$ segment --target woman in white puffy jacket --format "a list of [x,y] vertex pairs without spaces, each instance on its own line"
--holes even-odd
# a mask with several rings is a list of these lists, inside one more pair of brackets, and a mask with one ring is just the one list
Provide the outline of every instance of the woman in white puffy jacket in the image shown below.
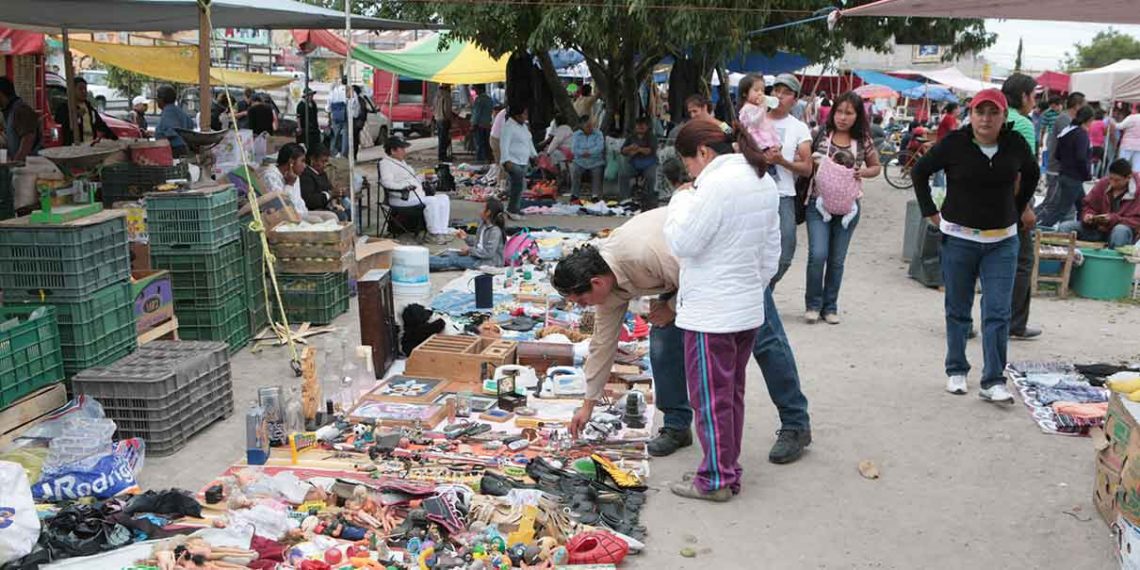
[[[670,248],[681,264],[676,325],[685,331],[686,374],[704,457],[695,475],[671,488],[679,496],[725,502],[740,491],[742,471],[738,461],[743,437],[745,371],[758,329],[764,322],[764,291],[777,269],[781,250],[778,188],[767,172],[765,157],[746,133],[735,140],[712,121],[691,121],[682,127],[674,145],[691,176],[696,177],[690,189],[679,189],[671,199],[664,232]],[[742,153],[734,152],[734,141]]]

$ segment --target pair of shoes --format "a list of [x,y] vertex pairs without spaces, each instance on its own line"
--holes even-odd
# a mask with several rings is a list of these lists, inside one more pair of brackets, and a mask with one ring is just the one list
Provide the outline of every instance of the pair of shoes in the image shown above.
[[968,390],[967,383],[967,377],[964,375],[953,375],[948,378],[946,386],[946,391],[952,394],[958,395],[962,395],[966,394]]
[[694,483],[691,480],[675,483],[669,488],[673,493],[681,497],[716,502],[728,502],[733,496],[731,489],[724,487],[706,493],[695,487]]
[[769,455],[769,462],[777,464],[787,464],[795,461],[802,456],[805,449],[811,444],[812,440],[810,429],[783,428],[777,431],[777,440],[771,449]]
[[1014,340],[1029,340],[1040,336],[1043,331],[1039,328],[1027,326],[1023,331],[1010,331],[1010,338]]
[[647,444],[647,448],[650,455],[656,457],[664,457],[672,454],[681,448],[687,447],[692,445],[692,436],[691,431],[687,429],[681,430],[666,427],[662,427],[659,431],[657,436]]
[[820,320],[821,316],[819,311],[806,310],[804,317],[805,321],[809,324],[815,324]]
[[828,324],[832,325],[836,325],[840,323],[840,320],[837,314],[831,313],[833,314],[828,314],[823,317],[824,321]]
[[988,388],[984,388],[979,392],[979,396],[982,400],[993,403],[999,403],[1010,404],[1014,402],[1013,395],[1009,392],[1004,383],[1002,384],[996,384]]

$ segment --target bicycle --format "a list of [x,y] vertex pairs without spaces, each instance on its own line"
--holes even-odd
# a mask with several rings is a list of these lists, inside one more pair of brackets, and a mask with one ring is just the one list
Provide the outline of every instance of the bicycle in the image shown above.
[[881,156],[884,177],[889,185],[897,189],[904,190],[913,188],[913,181],[911,177],[911,170],[916,163],[928,150],[929,146],[924,143],[914,151],[908,150],[900,150],[893,153],[885,153]]

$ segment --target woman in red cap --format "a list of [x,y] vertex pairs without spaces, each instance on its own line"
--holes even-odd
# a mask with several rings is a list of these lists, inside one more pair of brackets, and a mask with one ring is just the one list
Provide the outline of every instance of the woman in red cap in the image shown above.
[[[1040,175],[1033,154],[1022,137],[1006,127],[1007,101],[999,89],[987,89],[978,93],[970,103],[970,125],[951,132],[922,157],[912,170],[915,192],[923,214],[942,231],[941,263],[945,294],[947,341],[946,372],[948,379],[946,390],[953,394],[966,394],[969,365],[965,352],[966,340],[972,325],[971,316],[976,284],[980,277],[982,286],[982,329],[984,361],[980,397],[989,402],[1008,403],[1013,401],[1004,379],[1011,312],[1012,292],[1019,250],[1017,222],[1032,196]],[[947,183],[946,197],[940,212],[931,197],[930,177],[939,170],[945,170]]]

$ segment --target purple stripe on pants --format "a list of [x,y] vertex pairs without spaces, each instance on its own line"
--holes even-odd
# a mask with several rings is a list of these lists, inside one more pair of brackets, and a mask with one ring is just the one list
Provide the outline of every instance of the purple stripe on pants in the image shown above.
[[695,487],[705,492],[727,487],[739,493],[742,470],[738,461],[742,445],[744,414],[745,371],[757,333],[756,329],[732,333],[703,333],[688,331],[684,333],[686,373],[691,399],[693,403],[698,435],[704,454],[694,481]]

